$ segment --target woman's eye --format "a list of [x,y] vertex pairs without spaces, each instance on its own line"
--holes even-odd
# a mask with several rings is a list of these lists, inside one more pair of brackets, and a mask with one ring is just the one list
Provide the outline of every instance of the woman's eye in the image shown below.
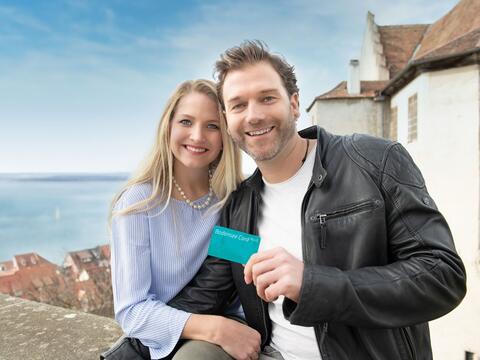
[[192,124],[191,120],[185,119],[183,119],[178,122],[185,126],[188,126]]
[[217,130],[221,128],[216,124],[209,124],[208,123],[207,128]]

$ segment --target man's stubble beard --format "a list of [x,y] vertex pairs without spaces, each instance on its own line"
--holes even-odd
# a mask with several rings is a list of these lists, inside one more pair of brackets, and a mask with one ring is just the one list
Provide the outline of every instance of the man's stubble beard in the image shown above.
[[243,137],[236,138],[232,136],[232,139],[235,143],[238,146],[252,158],[255,162],[267,161],[272,160],[283,148],[287,144],[289,140],[296,132],[296,122],[294,118],[290,115],[290,119],[285,123],[284,127],[276,126],[273,131],[279,131],[279,136],[275,139],[273,144],[270,149],[261,153],[254,153],[248,149],[245,139],[248,135],[244,134]]

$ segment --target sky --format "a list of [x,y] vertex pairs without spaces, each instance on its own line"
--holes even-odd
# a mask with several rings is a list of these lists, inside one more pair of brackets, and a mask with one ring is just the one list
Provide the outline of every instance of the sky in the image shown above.
[[[132,172],[152,145],[156,127],[166,101],[176,85],[187,79],[202,78],[212,79],[213,63],[224,50],[247,39],[259,39],[265,41],[273,52],[280,53],[295,67],[299,85],[302,114],[297,129],[305,128],[310,125],[306,108],[317,95],[329,90],[347,77],[349,59],[358,58],[368,10],[374,13],[377,25],[431,23],[447,13],[458,2],[453,0],[399,0],[392,2],[381,0],[278,0],[252,1],[190,0],[186,1],[126,0],[95,1],[85,0],[52,0],[48,1],[0,0],[0,172]],[[244,168],[249,173],[253,167],[253,162],[246,161]]]

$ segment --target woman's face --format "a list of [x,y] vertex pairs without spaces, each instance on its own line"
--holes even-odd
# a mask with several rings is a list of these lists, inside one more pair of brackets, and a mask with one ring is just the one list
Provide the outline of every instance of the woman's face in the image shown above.
[[192,92],[182,97],[178,102],[175,113],[170,124],[170,148],[174,156],[174,160],[175,166],[182,166],[192,169],[208,169],[209,164],[216,160],[222,149],[222,139],[220,127],[220,121],[217,104],[206,95],[198,92]]

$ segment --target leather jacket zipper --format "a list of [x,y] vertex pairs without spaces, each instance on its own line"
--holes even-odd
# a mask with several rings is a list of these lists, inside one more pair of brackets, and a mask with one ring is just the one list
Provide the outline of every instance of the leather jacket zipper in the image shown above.
[[[302,234],[301,238],[302,244],[302,253],[304,262],[308,261],[305,242],[304,238],[305,218],[304,214],[306,213],[306,199],[310,196],[314,183],[311,181],[309,185],[302,201],[301,212],[301,224]],[[320,335],[318,333],[320,329],[319,326],[314,326],[314,330],[318,348],[321,356],[323,360],[328,360],[328,356],[326,352],[324,344],[325,340],[328,330],[328,322],[324,322],[322,327]]]
[[306,200],[310,195],[311,192],[314,185],[314,184],[311,180],[302,201],[300,217],[301,217],[301,235],[302,249],[302,253],[303,261],[306,262],[307,258],[307,251],[305,242],[304,238],[305,218],[304,214],[306,213]]
[[[325,348],[325,343],[324,345],[325,338],[328,332],[328,324],[326,321],[323,325],[321,335],[320,337],[319,348],[322,358],[322,360],[327,360],[328,358]],[[323,352],[321,351],[324,350]]]
[[410,354],[412,360],[416,360],[417,359],[415,351],[415,349],[412,344],[410,337],[406,329],[404,328],[400,328],[401,333],[402,333],[406,343],[407,348]]
[[325,339],[328,332],[328,324],[329,323],[325,322],[320,326],[314,326],[314,330],[317,341],[317,344],[322,360],[327,360],[330,358],[329,357],[326,350]]
[[373,209],[377,207],[381,204],[380,200],[368,200],[348,207],[327,213],[319,213],[311,216],[310,220],[314,223],[320,223],[320,235],[321,233],[320,245],[321,249],[326,249],[326,222],[329,220],[341,217],[346,216],[366,210]]

